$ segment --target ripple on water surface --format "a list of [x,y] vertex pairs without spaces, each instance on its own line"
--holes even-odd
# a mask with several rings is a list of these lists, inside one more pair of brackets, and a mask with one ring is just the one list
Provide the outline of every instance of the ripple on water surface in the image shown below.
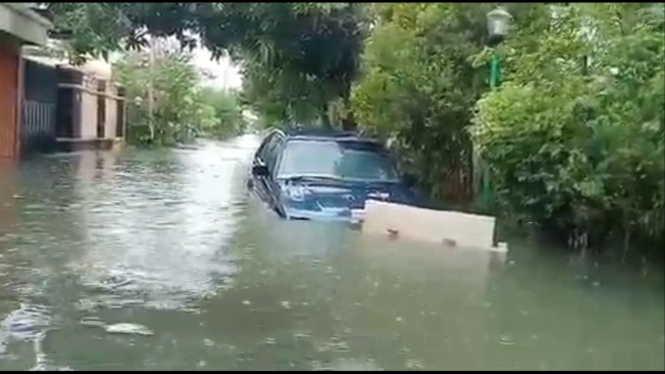
[[252,370],[549,369],[663,369],[663,289],[649,287],[644,279],[611,282],[592,272],[581,278],[561,260],[530,247],[522,253],[513,241],[507,261],[459,252],[443,253],[396,242],[366,240],[343,225],[280,221],[247,194],[244,181],[256,138],[246,137],[223,143],[206,141],[188,149],[86,153],[32,159],[11,173],[0,174],[0,370],[186,370],[201,369]]

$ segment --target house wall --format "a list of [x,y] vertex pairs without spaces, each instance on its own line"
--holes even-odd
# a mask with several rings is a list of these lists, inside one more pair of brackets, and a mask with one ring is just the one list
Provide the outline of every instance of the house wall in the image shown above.
[[59,65],[56,71],[58,83],[57,104],[56,136],[60,138],[78,138],[80,135],[81,116],[82,112],[80,108],[81,104],[81,98],[80,89],[74,87],[81,84],[83,77],[83,73],[67,66]]
[[16,159],[18,151],[18,112],[19,82],[19,68],[20,48],[17,42],[11,38],[0,33],[0,159]]
[[106,98],[105,134],[105,138],[112,139],[116,137],[116,131],[118,111],[118,105],[121,104],[115,97],[117,97],[117,89],[114,84],[110,83],[107,87],[107,94],[112,96],[112,98]]
[[[78,91],[81,97],[81,127],[80,138],[85,139],[97,139],[98,109],[100,95],[96,94],[98,92],[97,79],[86,75],[83,82],[83,86],[87,89]],[[105,95],[104,139],[114,139],[116,136],[116,130],[118,119],[118,106],[123,104],[118,99],[117,87],[111,82],[107,81]]]
[[82,139],[97,139],[97,95],[96,95],[84,90],[79,90],[78,92],[81,98],[81,112],[80,133],[79,137]]
[[122,86],[117,86],[116,89],[117,94],[122,100],[118,101],[116,105],[118,106],[116,121],[116,133],[113,135],[117,138],[125,139],[126,123],[126,114],[127,106],[125,94],[126,94],[126,89]]
[[28,4],[18,3],[0,3],[0,160],[7,159],[18,159],[20,146],[20,124],[22,115],[21,104],[23,85],[23,64],[21,60],[21,44],[26,43],[40,45],[46,44],[48,28],[52,27],[50,22],[33,11],[29,9]]

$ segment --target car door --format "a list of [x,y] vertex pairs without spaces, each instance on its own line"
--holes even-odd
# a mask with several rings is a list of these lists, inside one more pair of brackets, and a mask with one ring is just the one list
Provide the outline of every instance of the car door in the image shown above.
[[[267,158],[271,142],[273,141],[277,134],[272,133],[265,138],[257,151],[253,160],[252,167],[257,166],[267,166],[266,160]],[[250,187],[255,194],[262,200],[267,203],[269,202],[269,196],[267,195],[267,191],[264,176],[254,175],[253,172],[250,177],[251,183]]]
[[262,176],[254,176],[254,184],[253,188],[255,192],[261,200],[268,204],[269,208],[274,210],[279,213],[282,209],[279,209],[279,187],[276,182],[274,177],[277,160],[284,142],[283,136],[278,133],[274,133],[268,136],[257,153],[254,165],[258,165],[265,166],[268,170],[268,175]]
[[281,191],[276,179],[277,166],[284,147],[285,141],[284,136],[276,135],[267,146],[266,158],[265,159],[266,165],[269,171],[269,175],[263,179],[264,186],[268,199],[267,201],[270,207],[280,215],[283,215],[283,210],[280,203]]

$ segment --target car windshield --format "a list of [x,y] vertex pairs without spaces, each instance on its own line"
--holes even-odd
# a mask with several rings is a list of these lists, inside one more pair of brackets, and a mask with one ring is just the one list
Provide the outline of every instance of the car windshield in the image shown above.
[[398,180],[398,175],[390,158],[378,145],[366,142],[350,141],[290,141],[287,146],[278,170],[278,177],[292,177],[307,176],[332,177],[347,180],[378,181],[392,182]]

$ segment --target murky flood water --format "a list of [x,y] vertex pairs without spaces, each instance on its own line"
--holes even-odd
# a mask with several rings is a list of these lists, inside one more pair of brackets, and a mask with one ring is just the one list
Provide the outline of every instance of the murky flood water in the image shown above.
[[565,255],[528,248],[528,244],[513,242],[507,258],[485,253],[454,251],[443,252],[411,244],[364,238],[343,225],[279,221],[245,191],[246,162],[258,143],[248,135],[226,143],[203,142],[196,150],[96,152],[35,158],[22,164],[20,169],[0,168],[0,370],[129,370],[292,369],[296,370],[503,369],[653,369],[664,370],[664,297],[662,277],[571,262]]

